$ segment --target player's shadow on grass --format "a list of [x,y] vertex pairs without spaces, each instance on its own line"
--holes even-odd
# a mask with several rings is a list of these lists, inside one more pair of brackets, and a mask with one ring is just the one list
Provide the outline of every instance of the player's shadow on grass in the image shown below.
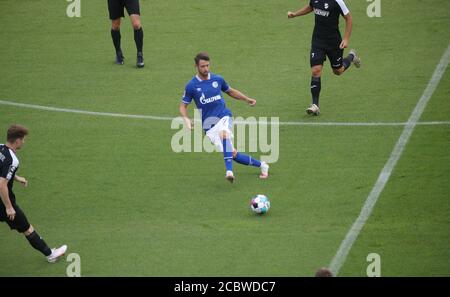
[[320,116],[309,115],[305,113],[304,113],[302,117],[300,118],[306,122],[316,122],[320,121]]

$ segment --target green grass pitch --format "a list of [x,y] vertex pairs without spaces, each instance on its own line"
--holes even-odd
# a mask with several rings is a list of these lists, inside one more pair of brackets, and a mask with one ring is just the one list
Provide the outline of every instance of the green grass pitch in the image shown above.
[[[21,163],[19,175],[29,178],[29,188],[14,187],[18,201],[32,223],[49,245],[68,244],[68,253],[80,254],[82,276],[312,276],[317,268],[329,264],[358,214],[401,133],[404,126],[280,126],[280,158],[272,166],[269,180],[259,180],[257,169],[235,165],[236,183],[231,186],[223,179],[224,167],[220,153],[173,153],[170,144],[173,133],[169,121],[109,117],[45,111],[0,104],[0,134],[2,143],[9,123],[20,123],[30,128],[31,133],[23,150],[18,153]],[[228,98],[227,103],[236,116],[279,117],[281,121],[315,122],[400,123],[407,121],[450,42],[450,1],[434,0],[439,9],[424,9],[423,0],[383,0],[380,19],[366,16],[367,1],[346,0],[355,20],[350,46],[357,49],[363,60],[362,69],[352,68],[341,77],[333,76],[327,60],[322,80],[321,117],[309,118],[304,111],[310,101],[309,49],[313,23],[313,15],[287,20],[286,11],[300,8],[307,1],[281,0],[173,0],[169,1],[141,0],[144,43],[145,69],[136,69],[133,35],[128,17],[122,21],[122,38],[125,66],[115,66],[106,1],[81,1],[81,18],[67,18],[66,13],[67,1],[21,0],[1,0],[0,61],[0,100],[62,108],[103,112],[173,117],[178,115],[178,106],[184,86],[194,73],[193,58],[198,51],[207,50],[212,58],[212,72],[222,74],[230,85],[259,100],[254,108]],[[369,252],[381,255],[381,276],[450,276],[450,124],[417,126],[375,207],[349,254],[340,272],[341,276],[365,276]],[[51,266],[19,235],[2,223],[0,227],[0,276],[65,276],[68,263],[63,260]],[[447,70],[420,121],[450,121],[450,75]],[[247,205],[252,196],[261,193],[271,198],[272,208],[266,216],[254,216]]]

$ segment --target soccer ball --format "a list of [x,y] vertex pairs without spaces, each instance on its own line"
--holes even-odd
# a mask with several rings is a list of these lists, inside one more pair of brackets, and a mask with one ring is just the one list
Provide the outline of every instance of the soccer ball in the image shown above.
[[270,208],[270,202],[268,198],[265,195],[259,194],[258,195],[252,198],[250,202],[250,207],[253,212],[259,214],[264,214],[268,212]]

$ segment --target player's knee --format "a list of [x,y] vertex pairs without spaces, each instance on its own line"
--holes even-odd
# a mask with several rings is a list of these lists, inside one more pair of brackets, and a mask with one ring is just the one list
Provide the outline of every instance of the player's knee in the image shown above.
[[219,134],[221,139],[228,139],[229,137],[229,135],[227,131],[221,131]]
[[235,158],[236,157],[238,152],[237,151],[236,149],[233,149],[233,153],[231,154],[233,154],[233,158]]
[[322,69],[318,68],[313,68],[312,71],[312,76],[315,77],[320,77],[322,73]]
[[120,19],[116,19],[118,20],[113,20],[112,23],[112,30],[115,30],[116,31],[120,29]]
[[141,27],[141,22],[139,17],[137,16],[133,17],[132,16],[131,23],[132,21],[132,25],[134,29],[135,30],[139,30]]
[[338,76],[342,75],[345,70],[343,66],[341,68],[333,69],[333,73]]
[[34,229],[32,225],[30,225],[28,229],[24,232],[22,233],[26,236],[30,236],[29,235],[34,232]]
[[141,23],[139,22],[133,22],[132,26],[133,24],[133,27],[134,30],[139,30],[141,27]]

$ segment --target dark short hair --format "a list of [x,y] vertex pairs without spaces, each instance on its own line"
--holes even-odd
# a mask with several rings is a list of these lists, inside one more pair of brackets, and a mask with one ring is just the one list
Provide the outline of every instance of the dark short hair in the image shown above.
[[315,277],[333,277],[333,275],[331,271],[327,268],[325,267],[321,267],[323,268],[318,269],[315,274]]
[[14,124],[10,126],[7,132],[7,141],[9,142],[13,142],[17,140],[18,139],[23,139],[29,132],[27,128],[23,126],[15,124]]
[[197,54],[194,59],[195,60],[195,64],[198,65],[199,65],[199,61],[201,60],[210,61],[210,58],[207,52],[201,52]]

